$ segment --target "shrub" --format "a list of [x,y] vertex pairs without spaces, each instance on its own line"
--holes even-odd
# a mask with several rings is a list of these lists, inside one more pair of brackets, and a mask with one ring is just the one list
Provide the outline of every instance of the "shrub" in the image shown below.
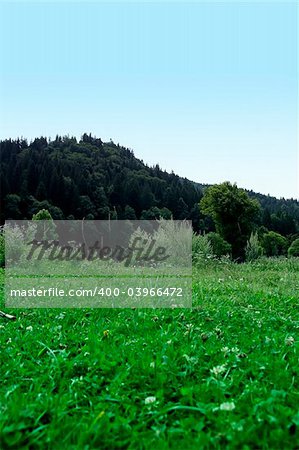
[[207,234],[207,238],[210,243],[211,243],[213,255],[219,258],[222,256],[230,255],[232,251],[232,246],[224,239],[217,233],[213,232],[211,232]]
[[6,260],[9,264],[13,264],[21,261],[23,257],[27,254],[28,247],[27,242],[29,242],[33,239],[35,230],[34,226],[30,226],[26,229],[19,225],[14,224],[4,225],[3,238],[5,232],[5,242]]
[[268,256],[277,256],[285,254],[287,249],[287,242],[286,238],[281,235],[280,234],[273,231],[271,231],[263,235],[261,243],[267,257]]
[[259,228],[258,226],[257,233],[258,239],[261,240],[263,236],[269,232],[269,230],[264,226],[260,226]]
[[33,215],[32,220],[36,221],[43,220],[52,220],[52,217],[49,211],[45,209],[42,209],[37,212],[37,213]]
[[183,265],[190,263],[190,256],[191,251],[190,234],[192,230],[188,222],[182,221],[179,223],[173,220],[167,220],[161,217],[157,222],[159,226],[158,227],[153,236],[157,247],[161,246],[169,250],[170,258],[166,261],[176,266]]
[[299,238],[295,240],[294,240],[288,250],[288,256],[299,257]]
[[198,235],[194,233],[193,232],[192,239],[192,258],[195,263],[199,261],[210,259],[213,257],[213,251],[211,243],[207,237],[207,235]]
[[263,248],[260,244],[257,233],[251,233],[251,235],[247,243],[245,250],[245,255],[246,261],[252,261],[257,259],[262,256],[263,252]]
[[181,265],[184,266],[190,264],[191,251],[190,238],[191,228],[188,222],[181,222],[179,224],[172,220],[166,220],[161,218],[160,220],[155,221],[156,229],[152,229],[150,235],[144,230],[139,227],[131,235],[129,243],[131,247],[136,238],[140,239],[140,242],[144,241],[153,243],[153,252],[160,247],[165,248],[169,256],[166,261],[166,265],[172,265],[178,267]]
[[37,233],[35,236],[35,238],[40,240],[45,239],[53,239],[57,238],[56,230],[56,226],[51,215],[49,211],[45,209],[42,209],[32,216],[32,221],[38,221],[36,222],[42,221],[42,225],[39,224],[37,227]]

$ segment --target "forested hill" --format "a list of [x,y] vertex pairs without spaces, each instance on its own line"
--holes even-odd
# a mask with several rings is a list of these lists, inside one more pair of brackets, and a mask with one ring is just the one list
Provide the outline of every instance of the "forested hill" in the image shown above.
[[[39,210],[44,208],[49,210],[53,218],[58,219],[68,218],[105,219],[109,218],[132,219],[138,218],[151,219],[160,217],[180,219],[187,218],[192,220],[196,230],[212,230],[213,226],[210,220],[202,216],[199,211],[198,203],[202,196],[203,186],[162,170],[158,165],[151,168],[135,157],[133,151],[110,142],[104,144],[100,139],[84,134],[79,142],[74,138],[57,136],[54,141],[41,137],[28,144],[27,140],[5,140],[0,142],[1,178],[1,223],[8,218],[30,218]],[[280,200],[251,192],[251,196],[258,198],[262,207],[260,224],[286,235],[298,232],[299,214],[299,203],[294,200]]]

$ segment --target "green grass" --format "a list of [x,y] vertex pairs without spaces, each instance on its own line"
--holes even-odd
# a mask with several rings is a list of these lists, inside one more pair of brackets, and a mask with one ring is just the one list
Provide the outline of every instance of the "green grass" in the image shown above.
[[[193,295],[193,309],[125,310],[16,310],[17,322],[0,319],[1,335],[1,420],[0,430],[1,448],[32,449],[185,449],[299,449],[299,391],[298,387],[299,357],[298,329],[299,261],[293,260],[265,260],[258,263],[238,265],[213,262],[194,270]],[[147,397],[155,397],[155,402],[146,404]]]

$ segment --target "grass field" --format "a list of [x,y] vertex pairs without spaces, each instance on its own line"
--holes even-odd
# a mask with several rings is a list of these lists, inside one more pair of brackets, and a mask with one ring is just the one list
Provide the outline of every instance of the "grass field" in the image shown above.
[[229,262],[212,262],[194,270],[193,291],[193,309],[153,310],[14,310],[18,320],[14,322],[0,318],[1,338],[1,448],[32,449],[177,449],[292,449],[299,448],[299,393],[298,384],[299,362],[299,314],[298,309],[299,287],[299,260],[264,260],[254,264],[237,265]]

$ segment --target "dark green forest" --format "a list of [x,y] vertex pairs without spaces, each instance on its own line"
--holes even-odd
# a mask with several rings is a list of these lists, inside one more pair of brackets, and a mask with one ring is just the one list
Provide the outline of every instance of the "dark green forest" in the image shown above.
[[[215,231],[212,219],[200,213],[199,203],[207,186],[195,183],[163,170],[158,165],[151,167],[135,157],[133,151],[111,141],[105,143],[99,138],[93,137],[89,134],[84,134],[79,142],[75,137],[57,136],[53,141],[44,137],[37,138],[29,143],[26,139],[4,140],[0,142],[1,172],[1,224],[7,219],[29,219],[41,209],[48,209],[54,219],[148,219],[160,218],[191,219],[196,232]],[[299,232],[299,202],[295,200],[278,199],[248,191],[249,196],[258,200],[261,206],[256,224],[286,236],[294,235]],[[205,178],[198,166],[198,178]]]

